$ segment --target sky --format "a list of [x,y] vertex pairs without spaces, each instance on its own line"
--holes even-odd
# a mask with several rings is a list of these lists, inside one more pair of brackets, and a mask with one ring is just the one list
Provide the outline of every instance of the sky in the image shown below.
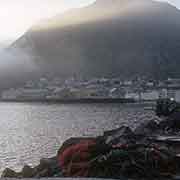
[[[96,0],[0,0],[0,21],[1,25],[0,38],[0,46],[16,39],[26,32],[29,28],[40,20],[48,18],[56,15],[63,12],[68,9],[73,8],[75,8],[87,5],[91,3]],[[167,0],[171,3],[180,9],[180,0]],[[166,0],[158,0],[161,1],[168,1]]]

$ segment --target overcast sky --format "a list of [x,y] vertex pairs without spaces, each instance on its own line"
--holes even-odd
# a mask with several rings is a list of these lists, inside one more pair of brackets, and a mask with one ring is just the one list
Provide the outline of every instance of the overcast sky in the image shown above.
[[[17,38],[23,34],[26,30],[34,24],[41,19],[44,19],[53,16],[66,10],[70,8],[75,8],[77,7],[86,5],[93,2],[95,0],[0,0],[0,21],[1,25],[0,38],[0,43],[2,43],[8,40],[12,40]],[[169,2],[175,5],[179,8],[180,8],[180,0],[169,0]],[[163,1],[167,1],[165,0],[160,0]]]

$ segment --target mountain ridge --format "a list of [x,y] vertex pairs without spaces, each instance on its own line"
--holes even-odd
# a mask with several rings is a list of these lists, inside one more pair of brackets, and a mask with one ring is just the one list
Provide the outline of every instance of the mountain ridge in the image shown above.
[[[163,2],[158,2],[150,0],[130,0],[132,1],[122,0],[124,4],[118,2],[119,6],[113,4],[112,6],[102,5],[104,1],[100,0],[86,7],[72,10],[50,19],[46,23],[39,24],[33,27],[18,40],[10,46],[9,50],[19,50],[25,52],[31,56],[33,62],[38,68],[37,76],[44,74],[50,73],[64,77],[76,75],[86,77],[102,76],[107,77],[113,77],[117,76],[126,77],[132,77],[135,75],[152,77],[157,79],[180,76],[179,68],[180,64],[179,60],[180,56],[179,50],[180,46],[180,11],[175,7]],[[116,0],[108,0],[109,4],[111,2]]]

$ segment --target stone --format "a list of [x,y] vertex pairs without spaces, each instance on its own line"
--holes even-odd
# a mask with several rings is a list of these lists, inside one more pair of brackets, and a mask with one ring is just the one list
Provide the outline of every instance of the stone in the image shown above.
[[56,174],[57,174],[61,173],[61,169],[60,169],[57,159],[57,157],[52,157],[54,158],[44,158],[40,160],[40,164],[36,167],[34,168],[34,172],[37,177],[52,177]]
[[86,137],[74,137],[70,138],[64,142],[58,151],[57,156],[63,152],[65,148],[66,149],[68,147],[69,147],[80,142],[80,141],[87,140],[95,140],[98,138]]
[[180,112],[176,112],[172,113],[166,120],[161,121],[159,126],[160,126],[161,129],[171,129],[173,131],[179,131],[180,129]]
[[49,169],[43,169],[43,170],[37,173],[35,177],[37,178],[50,177],[52,176],[49,174]]
[[21,173],[23,178],[30,178],[34,176],[34,169],[27,165],[26,164],[23,168]]
[[135,138],[133,131],[128,127],[127,126],[124,126],[120,127],[120,128],[109,131],[104,132],[103,138],[105,139],[105,143],[111,145],[115,145],[119,143],[124,144],[128,144],[132,142],[134,142]]
[[152,120],[151,121],[145,122],[140,124],[134,131],[135,134],[138,135],[144,135],[142,136],[152,135],[158,131],[159,129],[159,125],[156,121]]
[[9,168],[6,168],[2,173],[1,178],[18,178],[20,174],[18,173],[17,173]]

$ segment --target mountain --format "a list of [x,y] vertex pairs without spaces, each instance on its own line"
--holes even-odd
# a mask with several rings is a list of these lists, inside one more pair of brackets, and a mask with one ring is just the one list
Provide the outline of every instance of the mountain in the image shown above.
[[176,8],[168,3],[149,0],[97,0],[96,2],[86,7],[72,10],[42,22],[34,26],[19,39],[10,46],[9,50],[17,50],[28,54],[38,70],[37,74],[49,73],[64,76],[70,76],[74,75],[87,77],[98,76],[112,77],[116,76],[129,77],[136,75],[144,75],[156,78],[165,78],[169,76],[175,77],[180,75],[179,66],[180,68],[180,20],[180,11]]

